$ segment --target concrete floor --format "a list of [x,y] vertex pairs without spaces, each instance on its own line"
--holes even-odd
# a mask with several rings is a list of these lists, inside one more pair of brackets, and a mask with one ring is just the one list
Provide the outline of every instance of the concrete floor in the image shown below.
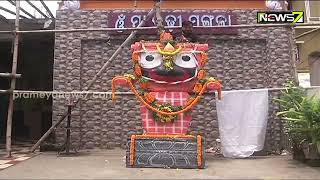
[[125,168],[124,158],[125,152],[122,150],[110,150],[106,151],[97,151],[85,152],[76,157],[57,157],[55,153],[41,153],[41,154],[7,169],[0,171],[0,178],[3,179],[111,179],[119,178],[124,179],[216,179],[214,178],[223,179],[254,179],[286,179],[290,178],[301,179],[320,179],[320,168],[313,168],[292,160],[290,156],[279,156],[257,157],[246,159],[232,159],[209,157],[207,159],[208,167],[202,170],[194,169],[161,169],[145,168],[141,169],[137,168]]

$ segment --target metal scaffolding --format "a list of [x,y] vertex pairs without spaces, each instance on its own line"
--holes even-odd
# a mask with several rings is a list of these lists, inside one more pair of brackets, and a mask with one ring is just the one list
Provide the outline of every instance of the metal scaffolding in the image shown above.
[[[20,78],[22,74],[16,74],[17,70],[18,59],[19,45],[19,40],[21,33],[19,33],[20,27],[20,22],[19,24],[20,17],[24,19],[28,19],[28,17],[21,15],[20,12],[21,11],[28,15],[31,19],[36,20],[36,17],[32,15],[23,8],[22,8],[20,4],[20,0],[7,0],[8,2],[14,6],[15,6],[15,12],[12,11],[4,7],[0,6],[0,9],[15,16],[15,26],[14,30],[11,30],[10,33],[14,35],[13,50],[13,57],[12,62],[11,73],[4,73],[0,72],[0,78],[8,78],[11,80],[10,85],[10,89],[8,90],[1,90],[2,93],[6,93],[10,95],[9,98],[9,102],[7,118],[6,135],[6,145],[7,157],[11,157],[11,143],[12,137],[11,139],[12,133],[12,120],[13,112],[14,100],[13,93],[15,89],[16,85],[16,78]],[[37,8],[36,7],[31,1],[28,1],[28,5],[29,4],[39,12],[40,14],[45,15],[42,11]],[[43,1],[41,1],[42,5],[46,8],[46,11],[50,14],[51,18],[55,18],[54,17],[49,9]],[[1,20],[6,22],[8,23],[10,22],[6,17],[1,15]],[[47,18],[47,15],[43,17]],[[4,32],[6,31],[1,31]]]
[[[14,100],[13,99],[13,94],[10,94],[7,119],[6,137],[6,141],[7,157],[11,157],[11,145],[12,125],[12,120]],[[19,38],[19,34],[15,33],[14,36],[14,47],[13,51],[12,70],[11,75],[14,77],[16,76],[17,66],[18,54]],[[15,26],[15,30],[18,31],[19,29],[19,22],[20,6],[20,2],[19,0],[15,2],[16,6],[16,13]],[[14,78],[11,78],[11,83],[10,87],[12,91],[13,89],[14,91],[16,83],[16,79]]]

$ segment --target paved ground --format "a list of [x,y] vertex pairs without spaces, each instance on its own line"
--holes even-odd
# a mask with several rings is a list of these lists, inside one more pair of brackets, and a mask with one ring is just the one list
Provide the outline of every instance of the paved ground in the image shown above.
[[208,168],[201,170],[191,169],[193,170],[179,169],[156,169],[146,168],[142,169],[130,168],[125,168],[123,156],[126,154],[123,150],[110,150],[108,151],[96,151],[86,152],[76,157],[57,157],[55,153],[43,153],[6,169],[0,171],[0,179],[7,179],[59,179],[114,179],[118,178],[143,179],[201,179],[227,178],[242,179],[246,178],[255,179],[286,179],[290,178],[313,179],[320,179],[320,168],[315,168],[309,167],[292,160],[290,156],[279,156],[257,157],[246,159],[231,159],[207,157]]
[[6,157],[6,148],[4,139],[0,139],[0,171],[4,169],[8,168],[22,162],[27,160],[32,157],[38,154],[39,153],[32,154],[28,153],[28,152],[30,148],[34,143],[35,142],[29,141],[18,141],[14,140],[13,139],[11,149],[12,147],[12,156],[9,158]]
[[33,156],[35,155],[32,154],[12,154],[12,157],[8,158],[4,157],[0,158],[0,170],[2,170],[17,164],[26,160],[27,160]]

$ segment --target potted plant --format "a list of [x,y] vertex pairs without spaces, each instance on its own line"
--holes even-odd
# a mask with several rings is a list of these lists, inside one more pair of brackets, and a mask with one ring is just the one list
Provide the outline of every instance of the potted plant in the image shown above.
[[309,164],[313,166],[320,166],[320,99],[315,97],[307,97],[305,90],[299,87],[294,87],[293,83],[286,84],[286,89],[282,91],[279,99],[274,100],[280,104],[281,111],[276,114],[284,120],[284,127],[286,131],[292,139],[293,149],[293,158]]

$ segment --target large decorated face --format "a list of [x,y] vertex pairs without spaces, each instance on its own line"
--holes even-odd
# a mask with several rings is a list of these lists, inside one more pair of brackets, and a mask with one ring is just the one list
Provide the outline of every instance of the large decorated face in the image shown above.
[[182,43],[178,43],[167,41],[163,42],[159,41],[160,42],[137,42],[132,45],[133,54],[132,58],[135,64],[135,72],[137,76],[141,76],[144,80],[148,81],[148,89],[155,91],[191,91],[198,78],[199,73],[207,61],[207,56],[206,51],[209,49],[207,44]]
[[[116,85],[128,86],[145,107],[152,111],[154,119],[162,123],[172,123],[178,118],[178,114],[188,112],[193,106],[197,104],[205,91],[210,90],[216,90],[218,93],[218,98],[221,99],[221,85],[219,81],[212,77],[207,77],[203,68],[206,63],[208,58],[206,53],[208,49],[208,44],[188,43],[176,43],[169,33],[162,33],[158,42],[147,42],[143,41],[137,42],[130,47],[133,49],[132,58],[134,65],[134,75],[127,74],[113,78],[112,83],[113,101],[115,98]],[[137,83],[141,88],[137,88]],[[193,92],[192,96],[188,92]]]

